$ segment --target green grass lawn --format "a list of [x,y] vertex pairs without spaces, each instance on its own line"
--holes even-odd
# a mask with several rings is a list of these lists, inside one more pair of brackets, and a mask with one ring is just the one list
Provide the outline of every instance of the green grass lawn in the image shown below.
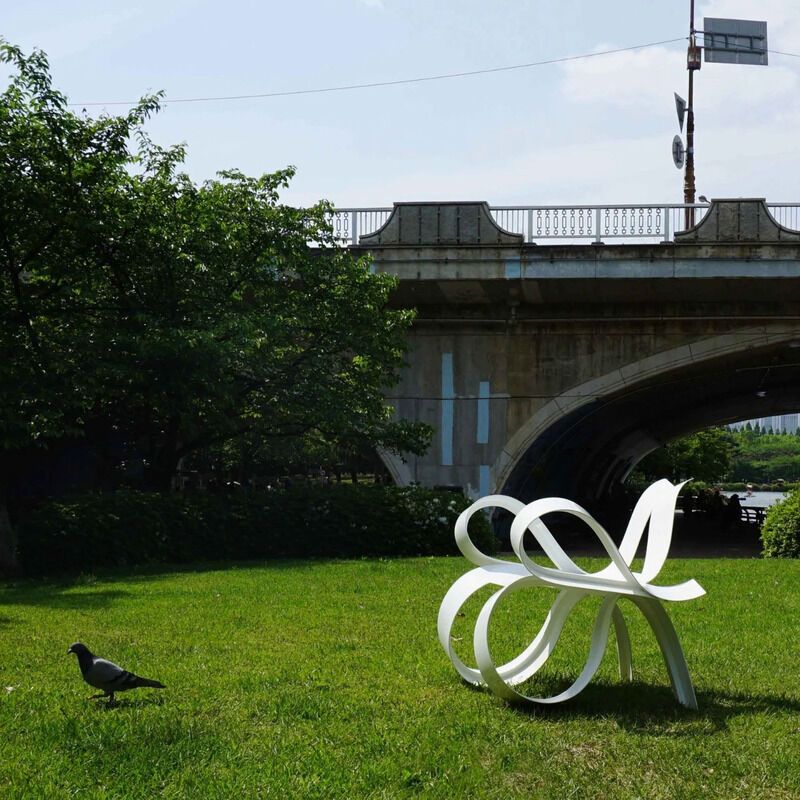
[[[636,684],[624,686],[617,679],[613,640],[594,683],[575,700],[556,708],[524,711],[461,683],[435,639],[438,604],[452,581],[470,566],[461,558],[255,564],[193,571],[110,574],[69,583],[22,583],[0,587],[0,798],[383,798],[406,797],[469,798],[795,798],[800,796],[800,562],[733,560],[675,560],[665,565],[660,584],[696,577],[709,593],[705,598],[667,606],[683,643],[698,696],[699,712],[677,706],[655,640],[632,603],[620,604],[631,628]],[[75,639],[131,670],[166,683],[166,691],[143,689],[122,695],[115,709],[86,699],[94,691],[81,681],[75,658],[65,652]],[[528,690],[554,692],[583,667],[594,610],[590,599],[577,608],[545,673]],[[511,655],[538,627],[554,595],[543,589],[512,595],[499,620],[494,645],[500,655]],[[468,653],[471,627],[468,613],[454,633]],[[596,570],[602,562],[582,561]]]

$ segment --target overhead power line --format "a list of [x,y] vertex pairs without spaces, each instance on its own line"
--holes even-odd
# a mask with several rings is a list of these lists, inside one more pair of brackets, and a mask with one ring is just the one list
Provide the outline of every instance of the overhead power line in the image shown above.
[[781,55],[796,58],[800,58],[800,54],[774,50],[768,49],[767,52],[773,54]]
[[[490,68],[402,79],[317,88],[279,91],[251,94],[179,98],[162,101],[165,105],[176,103],[190,103],[244,100],[326,93],[420,83],[526,69],[609,55],[684,41],[687,37],[683,36],[671,39],[583,54],[549,59],[533,62]],[[93,101],[81,103],[72,103],[68,105],[81,107],[98,106],[112,106],[116,105],[133,106],[139,101],[115,101],[103,102]]]

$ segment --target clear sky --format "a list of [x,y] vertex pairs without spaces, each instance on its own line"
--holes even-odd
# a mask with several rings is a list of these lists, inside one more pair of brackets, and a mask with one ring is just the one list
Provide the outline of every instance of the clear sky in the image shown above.
[[[233,101],[168,104],[148,128],[157,142],[188,144],[187,170],[196,181],[212,177],[217,170],[235,167],[254,175],[295,164],[299,172],[283,199],[301,205],[324,197],[342,207],[384,205],[400,200],[486,200],[493,204],[682,202],[682,177],[671,160],[671,140],[678,131],[673,92],[686,96],[685,41],[554,65],[438,81],[337,92]],[[25,49],[38,46],[49,53],[56,85],[77,103],[129,101],[148,91],[163,89],[168,99],[262,93],[404,79],[532,62],[683,37],[688,31],[688,0],[226,0],[30,0],[6,3],[0,21],[0,35]],[[695,81],[697,191],[710,197],[764,196],[771,201],[800,201],[800,59],[771,54],[769,67],[704,64]],[[768,20],[770,49],[800,53],[800,2],[796,0],[697,0],[698,29],[704,16]]]

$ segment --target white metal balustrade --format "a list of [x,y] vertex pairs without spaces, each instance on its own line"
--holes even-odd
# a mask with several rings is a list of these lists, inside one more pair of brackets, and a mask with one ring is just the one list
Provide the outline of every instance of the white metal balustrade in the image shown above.
[[785,228],[795,231],[800,229],[800,204],[796,203],[767,203],[768,208],[775,221]]
[[[530,243],[558,240],[565,242],[605,242],[610,240],[633,239],[657,242],[673,241],[674,232],[685,230],[700,221],[710,208],[709,204],[632,204],[628,205],[518,206],[489,206],[492,216],[500,227],[509,232],[523,235],[525,242]],[[341,208],[333,211],[332,222],[337,239],[346,244],[357,244],[360,237],[373,233],[387,222],[393,209],[389,207],[372,208]],[[800,203],[767,203],[768,210],[779,224],[791,230],[800,230]]]
[[492,215],[501,227],[511,232],[523,234],[525,242],[554,239],[569,240],[591,240],[595,242],[603,242],[610,239],[648,239],[656,241],[671,241],[674,231],[686,229],[687,215],[693,215],[695,223],[701,219],[709,208],[706,204],[684,205],[533,206],[517,207],[498,206],[491,208]]
[[363,208],[335,209],[332,218],[332,224],[337,240],[347,244],[357,244],[360,236],[367,235],[376,231],[385,224],[392,212],[393,207],[379,207],[375,208]]

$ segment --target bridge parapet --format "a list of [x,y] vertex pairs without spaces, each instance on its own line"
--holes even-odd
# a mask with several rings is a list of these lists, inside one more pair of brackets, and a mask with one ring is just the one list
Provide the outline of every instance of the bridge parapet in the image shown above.
[[375,246],[466,245],[519,246],[525,241],[523,235],[507,231],[501,228],[492,216],[487,202],[460,202],[450,203],[428,202],[424,203],[396,203],[390,216],[383,226],[373,233],[361,236],[360,245]]
[[698,224],[686,231],[676,232],[674,238],[676,243],[716,243],[733,242],[756,243],[796,242],[800,241],[800,231],[792,230],[783,226],[775,219],[763,198],[741,198],[737,199],[714,199],[709,210]]
[[[343,244],[376,247],[388,246],[453,245],[575,244],[703,242],[764,242],[795,241],[800,235],[800,203],[767,203],[762,199],[745,199],[715,200],[713,204],[654,204],[527,206],[490,206],[484,202],[428,202],[398,203],[391,207],[361,208],[339,208],[332,212],[331,220],[336,236]],[[686,220],[693,218],[698,224],[684,232]],[[700,227],[713,206],[714,211],[706,226]]]

